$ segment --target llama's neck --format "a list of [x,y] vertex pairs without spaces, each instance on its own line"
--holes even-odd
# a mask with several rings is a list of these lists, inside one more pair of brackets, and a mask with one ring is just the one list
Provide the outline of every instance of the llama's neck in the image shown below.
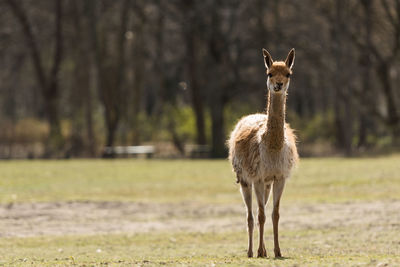
[[267,130],[263,137],[263,139],[266,144],[268,149],[273,150],[279,150],[283,147],[284,141],[284,132],[285,116],[285,112],[286,94],[275,94],[268,91],[268,97],[267,112],[268,116],[267,123]]

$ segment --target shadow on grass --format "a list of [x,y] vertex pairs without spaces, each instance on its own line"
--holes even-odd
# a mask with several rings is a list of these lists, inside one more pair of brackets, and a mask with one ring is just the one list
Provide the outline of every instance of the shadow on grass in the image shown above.
[[[276,260],[284,261],[285,260],[290,260],[294,258],[288,257],[275,257],[271,256],[269,257],[255,257],[252,259],[258,259],[262,260],[264,259],[277,261]],[[253,258],[248,258],[251,259]]]

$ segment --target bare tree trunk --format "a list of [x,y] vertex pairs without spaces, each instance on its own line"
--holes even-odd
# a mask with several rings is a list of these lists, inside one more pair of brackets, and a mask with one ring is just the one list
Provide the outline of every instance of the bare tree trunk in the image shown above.
[[[372,44],[371,36],[372,24],[371,7],[372,9],[372,0],[362,0],[361,3],[364,9],[364,24],[366,33],[365,34],[365,41],[366,47],[363,49],[362,54],[361,66],[362,70],[362,95],[363,103],[370,103],[371,93],[371,66],[372,64],[370,56],[370,51]],[[360,106],[358,140],[358,147],[363,147],[367,145],[368,125],[369,125],[368,114],[368,109],[361,105]]]
[[335,9],[334,30],[333,34],[334,46],[333,48],[336,60],[335,91],[334,109],[335,113],[336,134],[336,138],[339,148],[343,149],[346,155],[349,156],[352,154],[352,139],[353,133],[352,124],[353,126],[351,112],[352,114],[350,99],[351,101],[351,96],[346,92],[351,91],[349,87],[344,81],[341,66],[345,66],[343,51],[343,44],[344,38],[342,29],[345,25],[343,10],[344,10],[344,0],[336,0]]
[[[96,1],[90,1],[86,2],[89,4],[88,8],[90,20],[90,30],[97,71],[99,95],[104,108],[105,123],[107,132],[106,137],[106,146],[113,146],[114,144],[116,131],[121,117],[121,105],[123,105],[122,96],[121,94],[125,70],[125,60],[124,62],[126,44],[125,39],[125,35],[127,28],[130,6],[130,0],[124,0],[121,6],[121,18],[117,44],[117,54],[115,62],[109,62],[104,53],[106,53],[106,48],[100,47],[100,41],[98,37],[97,30],[98,23],[95,12],[96,5]],[[103,154],[104,157],[112,157],[115,155]],[[106,33],[103,32],[102,38],[105,38]],[[101,44],[106,44],[105,40],[102,40]]]
[[15,137],[17,118],[17,96],[20,92],[16,89],[14,85],[17,84],[18,80],[22,78],[21,68],[25,61],[25,56],[21,55],[16,58],[16,59],[10,67],[10,76],[11,81],[5,84],[4,93],[6,94],[1,98],[1,103],[3,108],[2,113],[0,117],[5,116],[10,119],[11,127],[6,127],[10,129],[10,138],[6,138],[5,140],[8,146],[8,152],[6,158],[10,159],[13,158],[14,145],[15,141]]
[[87,132],[86,133],[88,144],[88,149],[91,156],[95,156],[96,154],[96,142],[97,144],[95,133],[94,135],[93,116],[93,109],[92,96],[93,98],[91,87],[89,82],[88,87],[86,92],[85,101],[85,112],[86,128]]
[[53,156],[56,152],[63,148],[64,143],[61,133],[58,109],[58,76],[62,59],[62,46],[63,42],[62,27],[62,0],[57,0],[55,3],[55,47],[52,66],[48,78],[46,76],[37,42],[33,33],[31,25],[25,12],[16,0],[7,0],[6,2],[19,22],[23,30],[26,43],[31,55],[39,87],[41,87],[44,100],[44,108],[50,128],[49,140],[46,147],[45,157]]
[[155,37],[156,43],[156,59],[154,63],[155,70],[158,74],[158,96],[159,94],[158,102],[155,109],[156,119],[156,123],[159,123],[162,118],[162,114],[169,114],[166,118],[166,127],[170,135],[173,144],[182,157],[184,156],[185,150],[184,141],[177,131],[176,114],[180,114],[180,109],[176,102],[176,95],[171,97],[171,84],[165,70],[165,55],[164,51],[165,45],[165,15],[164,11],[165,5],[163,0],[157,1],[158,7],[157,29]]
[[187,47],[187,55],[189,74],[189,78],[190,82],[189,87],[191,90],[191,94],[192,102],[196,118],[197,140],[198,144],[202,145],[206,144],[205,128],[204,107],[202,94],[201,94],[197,77],[197,64],[198,64],[196,60],[198,51],[196,50],[196,46],[195,35],[191,34],[186,37]]
[[198,144],[202,145],[206,144],[205,126],[204,109],[204,102],[203,97],[201,92],[201,88],[199,88],[198,73],[198,63],[197,56],[199,50],[197,44],[199,41],[196,37],[199,33],[196,24],[198,23],[196,15],[196,2],[192,0],[182,0],[185,15],[187,20],[185,21],[184,30],[184,35],[186,46],[186,56],[189,75],[189,86],[191,93],[191,98],[194,111],[196,119],[197,141]]
[[387,125],[389,126],[392,133],[393,141],[396,145],[400,144],[400,119],[397,108],[398,108],[395,101],[395,97],[391,83],[390,78],[390,65],[386,62],[382,62],[377,69],[378,77],[382,85],[384,95],[387,105],[386,104],[387,112]]
[[58,79],[58,75],[60,70],[60,66],[62,58],[62,46],[63,42],[62,27],[62,0],[56,0],[56,19],[55,23],[56,27],[55,36],[55,50],[53,60],[53,65],[50,73],[48,86],[46,90],[45,95],[48,97],[44,99],[49,102],[48,109],[48,113],[50,124],[50,139],[55,139],[50,141],[54,143],[56,149],[60,147],[61,137],[62,139],[59,119],[58,106],[58,92],[59,94],[58,85],[59,87]]
[[[71,146],[71,151],[72,155],[80,155],[83,153],[88,153],[85,155],[95,156],[95,149],[96,139],[94,134],[92,114],[93,107],[90,76],[91,62],[89,55],[89,47],[88,40],[84,37],[87,32],[87,26],[82,15],[82,10],[80,1],[75,0],[70,2],[72,8],[71,12],[74,28],[74,40],[81,40],[78,42],[74,41],[71,45],[73,49],[73,56],[76,63],[74,68],[75,84],[73,89],[72,87],[72,97],[71,104],[74,105],[73,114],[73,124]],[[80,120],[80,116],[84,116],[84,120]],[[84,133],[82,130],[84,128]]]
[[125,67],[125,62],[124,60],[126,44],[125,39],[125,35],[127,28],[128,19],[129,15],[129,8],[130,0],[124,0],[124,1],[121,7],[121,20],[120,29],[118,37],[117,50],[117,61],[113,71],[115,76],[115,88],[112,83],[108,84],[108,88],[103,88],[108,91],[109,96],[114,95],[110,98],[104,95],[103,96],[103,102],[108,102],[110,99],[111,101],[110,105],[104,105],[110,107],[106,112],[107,113],[106,117],[107,131],[108,129],[107,136],[106,146],[113,146],[115,138],[115,134],[121,117],[121,105],[123,105],[121,93],[122,89],[122,84],[124,79]]
[[[143,91],[143,88],[145,80],[145,70],[143,67],[145,64],[145,60],[144,56],[145,52],[144,27],[146,22],[146,16],[143,11],[144,7],[136,5],[134,9],[135,14],[138,19],[138,23],[134,27],[134,37],[132,45],[131,59],[133,70],[133,79],[132,88],[133,92],[132,97],[132,116],[131,121],[133,130],[134,130],[133,134],[132,143],[137,146],[140,142],[140,133],[139,116]],[[164,70],[160,69],[155,70],[159,75],[163,75]],[[155,64],[157,69],[158,64],[161,59],[157,57]],[[157,31],[157,34],[161,34],[161,31]],[[158,43],[157,46],[161,44]]]

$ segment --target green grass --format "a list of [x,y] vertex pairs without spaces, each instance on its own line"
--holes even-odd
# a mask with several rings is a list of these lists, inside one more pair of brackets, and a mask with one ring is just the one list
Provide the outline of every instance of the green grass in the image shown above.
[[[166,265],[205,266],[221,265],[244,266],[324,266],[363,265],[374,266],[387,263],[391,266],[400,265],[400,236],[396,227],[384,227],[375,235],[364,228],[350,227],[281,231],[281,246],[284,259],[272,258],[272,235],[268,227],[266,236],[269,259],[246,259],[247,231],[224,231],[203,233],[189,232],[156,232],[130,235],[126,234],[71,236],[47,236],[23,238],[0,238],[0,266],[65,266],[76,265],[81,266]],[[0,202],[4,204],[11,202],[67,201],[74,200],[162,202],[166,203],[188,201],[206,204],[221,203],[242,203],[233,174],[227,161],[217,160],[68,160],[58,161],[0,161]],[[400,200],[400,154],[384,157],[356,159],[327,158],[321,159],[302,159],[301,163],[288,184],[284,194],[284,203],[341,203],[346,202]],[[255,241],[255,253],[258,246]]]
[[[276,259],[270,254],[268,259],[247,258],[244,243],[247,237],[246,232],[196,233],[167,233],[127,235],[109,235],[21,238],[1,239],[0,250],[4,258],[0,260],[0,265],[9,264],[14,266],[31,265],[41,266],[70,265],[90,266],[109,265],[115,266],[136,264],[163,265],[211,266],[213,264],[219,265],[250,266],[264,266],[268,264],[282,266],[292,266],[296,264],[302,266],[322,266],[338,264],[344,266],[366,264],[375,266],[380,263],[400,264],[400,259],[398,238],[388,231],[384,231],[375,239],[373,243],[365,242],[366,237],[365,233],[360,235],[359,230],[346,228],[342,229],[309,230],[301,232],[282,231],[281,236],[282,253],[286,256],[282,259]],[[266,244],[268,253],[273,251],[271,238]],[[272,237],[271,231],[266,233],[268,238]]]
[[[87,200],[100,200],[167,202],[196,201],[207,203],[222,203],[241,202],[234,175],[229,164],[226,160],[149,160],[61,160],[59,161],[10,161],[0,162],[0,203],[6,203],[14,201],[23,202],[52,201]],[[400,155],[394,155],[389,157],[354,159],[331,158],[327,159],[303,159],[286,188],[285,201],[304,202],[341,202],[361,200],[394,199],[400,199],[400,185],[399,181],[400,165]]]

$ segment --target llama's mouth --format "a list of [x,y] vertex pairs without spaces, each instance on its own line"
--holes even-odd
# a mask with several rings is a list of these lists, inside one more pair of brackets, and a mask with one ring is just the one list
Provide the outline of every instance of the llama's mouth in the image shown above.
[[280,87],[274,87],[274,91],[277,92],[281,91],[283,89]]

